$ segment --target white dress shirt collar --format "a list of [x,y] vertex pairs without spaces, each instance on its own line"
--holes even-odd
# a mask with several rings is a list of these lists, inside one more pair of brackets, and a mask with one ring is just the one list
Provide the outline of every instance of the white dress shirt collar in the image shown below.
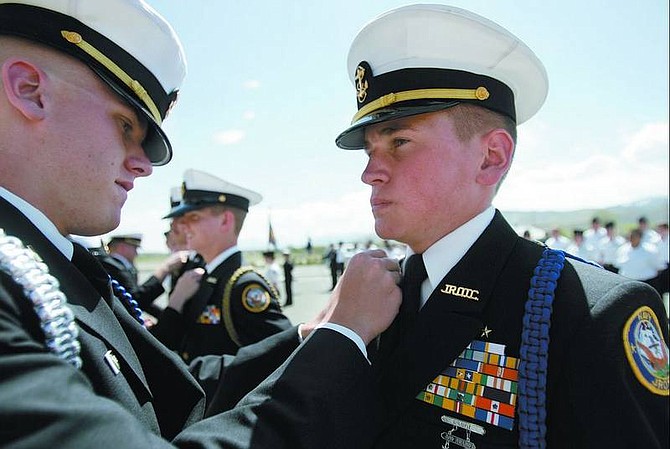
[[229,257],[233,254],[239,251],[237,245],[235,245],[225,250],[215,257],[210,263],[206,264],[205,268],[208,273],[212,273],[214,269],[215,269]]
[[[422,285],[422,296],[421,305],[423,306],[432,292],[438,284],[466,253],[491,222],[495,214],[495,209],[490,205],[487,209],[436,242],[423,253],[423,258],[429,278]],[[412,251],[408,248],[406,258],[412,255]]]
[[54,246],[70,260],[72,259],[73,251],[73,247],[72,242],[62,235],[51,221],[39,210],[21,198],[0,186],[0,196],[10,203],[26,216],[26,218],[34,224]]

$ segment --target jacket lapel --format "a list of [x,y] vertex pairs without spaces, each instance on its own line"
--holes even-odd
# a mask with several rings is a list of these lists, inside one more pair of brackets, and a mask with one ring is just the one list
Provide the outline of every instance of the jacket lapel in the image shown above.
[[415,326],[398,346],[381,369],[379,381],[380,393],[385,402],[389,425],[393,425],[394,419],[422,389],[456,359],[471,341],[480,337],[483,329],[483,313],[490,301],[498,278],[514,246],[517,236],[497,210],[494,219],[460,261],[439,283],[420,312]]
[[202,280],[199,288],[195,295],[189,300],[185,309],[184,314],[186,321],[190,325],[196,322],[208,303],[217,288],[217,284],[223,279],[227,280],[232,274],[235,269],[241,265],[241,253],[238,252],[233,254],[216,267],[211,273],[206,273]]
[[80,329],[103,340],[115,350],[116,356],[122,358],[131,369],[132,373],[146,390],[150,396],[150,391],[140,363],[134,350],[119,322],[114,315],[112,308],[120,305],[108,304],[84,276],[28,219],[9,203],[0,197],[0,209],[2,217],[2,226],[8,235],[12,235],[22,240],[23,244],[32,248],[47,265],[50,273],[59,281],[61,291],[66,295],[68,304],[72,309]]

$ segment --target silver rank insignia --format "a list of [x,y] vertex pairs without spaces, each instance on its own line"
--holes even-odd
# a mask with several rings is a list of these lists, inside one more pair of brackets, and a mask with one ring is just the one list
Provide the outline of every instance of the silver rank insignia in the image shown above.
[[121,371],[121,367],[118,359],[114,353],[110,350],[108,350],[104,355],[104,359],[105,361],[112,371],[114,375],[118,375]]
[[[441,449],[449,449],[452,443],[457,446],[467,449],[476,449],[476,445],[470,440],[471,433],[473,432],[483,436],[487,432],[482,426],[454,418],[449,416],[444,415],[441,417],[441,421],[452,426],[450,430],[441,433],[441,437],[445,442]],[[453,434],[460,429],[465,429],[465,438]]]

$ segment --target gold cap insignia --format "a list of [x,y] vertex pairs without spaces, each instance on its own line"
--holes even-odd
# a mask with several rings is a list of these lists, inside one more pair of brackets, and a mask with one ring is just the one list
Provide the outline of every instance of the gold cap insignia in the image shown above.
[[360,103],[364,102],[367,96],[368,81],[364,79],[366,70],[363,66],[359,65],[356,70],[355,77],[355,83],[357,95],[358,102]]

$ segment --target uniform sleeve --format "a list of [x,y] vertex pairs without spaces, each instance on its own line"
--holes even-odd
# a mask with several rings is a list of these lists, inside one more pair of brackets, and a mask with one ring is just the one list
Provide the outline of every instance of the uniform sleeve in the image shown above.
[[354,344],[344,337],[326,329],[316,330],[286,362],[257,388],[247,395],[236,408],[189,425],[171,441],[161,438],[156,429],[137,418],[115,401],[97,394],[91,381],[79,370],[47,351],[36,334],[35,322],[29,323],[30,306],[8,294],[0,280],[0,438],[3,448],[42,448],[46,447],[114,449],[130,447],[153,448],[285,449],[316,448],[349,448],[370,447],[370,442],[365,430],[366,416],[371,403],[367,395],[371,389],[371,369]]
[[185,319],[182,314],[171,308],[167,307],[161,314],[157,324],[150,328],[150,332],[162,343],[168,348],[172,350],[177,350],[184,336],[186,327]]
[[[668,322],[663,305],[655,291],[645,284],[638,282],[628,282],[616,286],[594,304],[589,317],[584,317],[577,326],[577,331],[564,350],[565,356],[557,389],[568,393],[558,398],[549,399],[561,404],[553,414],[554,422],[548,421],[548,427],[554,439],[569,441],[577,447],[594,447],[625,448],[631,447],[668,448]],[[650,348],[654,355],[644,354]]]
[[142,309],[148,309],[153,301],[161,295],[165,291],[163,285],[156,277],[152,275],[146,281],[136,287],[135,291],[131,291],[131,293]]
[[253,271],[242,276],[232,289],[230,299],[230,308],[232,315],[232,323],[242,346],[247,345],[261,341],[267,337],[292,328],[292,322],[282,313],[278,298],[262,277]]
[[[208,434],[207,441],[214,447],[257,448],[290,449],[310,448],[331,449],[354,449],[372,447],[372,434],[367,427],[373,413],[372,382],[372,369],[353,342],[340,334],[328,329],[317,329],[291,356],[287,361],[258,387],[246,396],[234,409],[192,425],[176,438],[177,443],[197,444]],[[218,430],[221,420],[245,423],[234,427],[224,435]]]
[[189,370],[198,381],[205,392],[208,406],[207,415],[212,415],[233,408],[240,399],[259,384],[285,361],[298,346],[299,342],[297,326],[290,329],[271,336],[257,343],[240,348],[236,355],[217,356],[213,355],[196,358],[189,366]]

